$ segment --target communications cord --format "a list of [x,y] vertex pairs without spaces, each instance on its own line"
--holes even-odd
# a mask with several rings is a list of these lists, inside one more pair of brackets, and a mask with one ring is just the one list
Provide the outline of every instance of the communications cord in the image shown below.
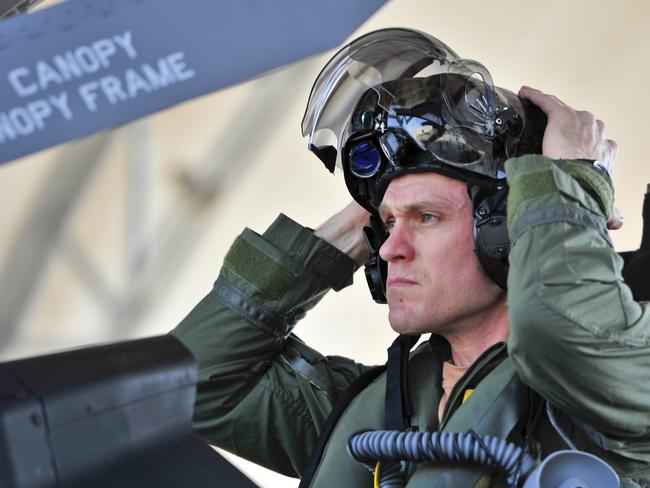
[[493,436],[480,436],[473,431],[465,433],[435,432],[368,431],[355,434],[348,441],[348,450],[354,459],[371,467],[380,462],[382,466],[392,467],[379,475],[379,488],[399,488],[405,485],[404,477],[395,467],[399,467],[399,461],[419,462],[428,461],[436,462],[475,463],[506,472],[508,485],[515,488],[521,479],[525,479],[535,466],[535,461],[525,450],[513,443]]

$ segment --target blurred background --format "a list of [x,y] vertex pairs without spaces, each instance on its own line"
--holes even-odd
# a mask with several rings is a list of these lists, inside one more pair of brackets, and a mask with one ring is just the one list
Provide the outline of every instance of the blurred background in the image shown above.
[[[300,122],[313,80],[333,51],[318,57],[307,59],[256,79],[180,105],[122,127],[67,144],[0,166],[0,291],[0,357],[2,361],[96,343],[162,334],[172,329],[211,288],[229,244],[245,226],[262,233],[280,211],[313,228],[349,201],[340,173],[333,176],[307,150],[300,133]],[[625,214],[625,227],[612,235],[617,251],[636,249],[640,241],[642,200],[650,179],[650,164],[646,155],[650,128],[650,98],[645,90],[650,74],[648,63],[650,4],[641,0],[493,1],[392,0],[351,37],[391,25],[421,29],[441,39],[461,56],[481,61],[490,70],[496,85],[516,91],[524,83],[553,94],[578,109],[588,110],[606,122],[609,136],[620,145],[615,177],[617,207]],[[298,335],[323,353],[345,355],[369,363],[382,363],[393,336],[385,316],[387,309],[372,302],[362,272],[357,273],[353,287],[329,295],[297,328]],[[296,482],[244,462],[239,465],[262,486],[298,486]],[[57,2],[45,0],[37,8],[45,8]],[[178,35],[192,26],[179,26]]]

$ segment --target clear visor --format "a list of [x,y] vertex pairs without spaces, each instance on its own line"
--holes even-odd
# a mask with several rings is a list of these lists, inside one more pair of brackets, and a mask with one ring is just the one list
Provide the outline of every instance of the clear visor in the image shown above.
[[[443,98],[446,123],[450,126],[470,129],[490,137],[496,128],[491,126],[503,105],[495,91],[489,72],[478,62],[461,58],[445,44],[430,35],[414,30],[397,28],[375,31],[357,39],[339,51],[322,70],[313,86],[302,123],[302,132],[312,147],[336,149],[327,153],[333,160],[324,162],[328,167],[341,166],[341,147],[351,134],[350,119],[361,96],[372,87],[378,94],[378,105],[391,114],[392,107],[399,106],[406,108],[417,105],[419,96],[426,97],[428,93],[404,93],[399,85],[385,84],[391,81],[407,78],[421,78],[439,74],[462,75],[475,81],[464,88],[440,86]],[[452,160],[456,156],[449,151],[442,160]],[[400,121],[410,134],[409,124],[406,120]],[[443,139],[437,142],[441,149],[435,152],[442,154]]]
[[387,81],[417,76],[425,76],[448,71],[448,65],[459,58],[450,48],[440,41],[422,32],[406,29],[384,29],[362,36],[340,50],[321,71],[313,86],[301,126],[303,136],[308,137],[309,144],[320,148],[330,146],[337,150],[336,162],[340,167],[340,147],[345,140],[344,133],[352,111],[362,94],[369,89]]
[[[521,132],[523,110],[514,94],[510,101],[481,76],[476,76],[477,71],[472,67],[472,77],[465,74],[449,74],[393,81],[378,87],[382,92],[376,104],[384,114],[379,125],[374,127],[382,151],[394,166],[409,167],[409,158],[417,160],[416,153],[421,151],[430,155],[433,160],[471,172],[495,178],[503,178],[502,166],[508,154],[508,146],[516,142]],[[365,107],[361,103],[352,116],[350,127],[352,132],[359,132],[359,119]],[[509,144],[504,140],[507,131]]]

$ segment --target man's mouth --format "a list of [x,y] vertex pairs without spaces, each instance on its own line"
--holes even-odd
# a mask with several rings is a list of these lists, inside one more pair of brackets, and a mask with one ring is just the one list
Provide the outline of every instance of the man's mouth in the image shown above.
[[416,285],[418,283],[415,281],[400,277],[393,277],[388,279],[387,284],[387,288],[395,287],[406,286]]

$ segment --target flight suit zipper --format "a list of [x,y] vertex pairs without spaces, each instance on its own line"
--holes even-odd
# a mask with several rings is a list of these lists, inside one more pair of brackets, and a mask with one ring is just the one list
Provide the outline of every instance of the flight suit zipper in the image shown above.
[[498,342],[487,348],[470,366],[465,373],[461,376],[452,389],[442,415],[438,430],[442,431],[448,420],[455,404],[457,403],[460,396],[460,392],[464,390],[468,381],[486,365],[490,363],[494,358],[504,350],[505,346],[505,342]]

